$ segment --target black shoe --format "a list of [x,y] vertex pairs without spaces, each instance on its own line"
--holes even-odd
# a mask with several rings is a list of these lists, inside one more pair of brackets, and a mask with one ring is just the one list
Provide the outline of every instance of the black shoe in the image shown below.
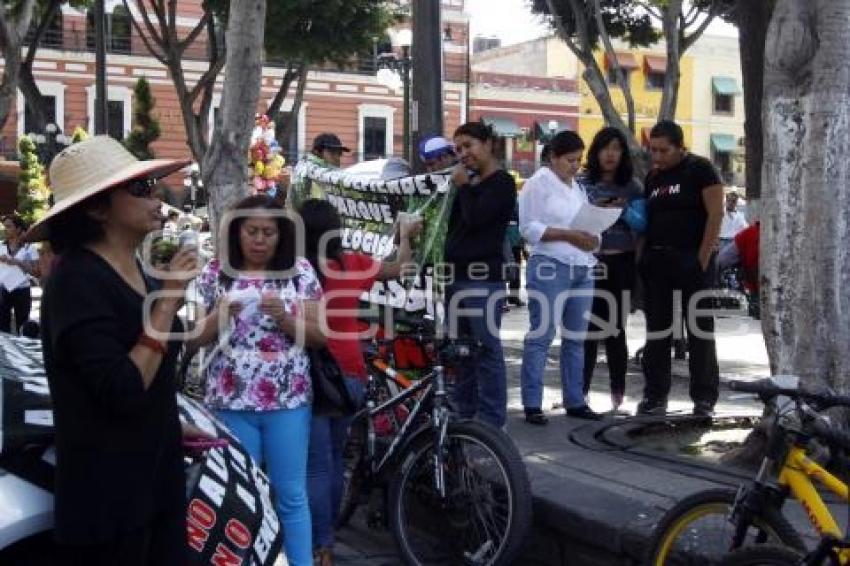
[[711,418],[714,414],[713,406],[711,404],[704,402],[698,402],[694,404],[693,413],[694,416]]
[[662,416],[666,414],[666,402],[660,402],[648,399],[644,399],[638,404],[636,414],[640,416]]
[[588,420],[602,420],[602,416],[594,411],[587,405],[583,405],[575,408],[569,408],[566,410],[567,416],[575,418],[583,419]]
[[541,426],[548,424],[548,419],[541,409],[537,408],[525,408],[525,419],[528,424],[537,425]]
[[512,298],[507,301],[511,306],[514,306],[520,308],[527,306],[525,302],[518,298]]

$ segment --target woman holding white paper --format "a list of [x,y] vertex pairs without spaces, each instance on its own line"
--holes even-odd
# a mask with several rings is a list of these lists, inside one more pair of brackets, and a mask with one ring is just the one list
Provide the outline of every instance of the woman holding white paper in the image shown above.
[[558,326],[561,335],[560,366],[563,402],[568,416],[593,420],[601,418],[586,403],[583,393],[584,340],[593,293],[593,282],[590,275],[596,260],[591,252],[600,244],[598,235],[571,229],[571,223],[588,199],[584,189],[574,180],[581,164],[584,145],[580,137],[572,131],[563,131],[554,136],[550,144],[550,162],[527,181],[519,198],[520,231],[532,248],[527,267],[527,286],[529,298],[530,331],[525,340],[521,373],[521,392],[527,423],[544,425],[548,421],[542,409],[544,372],[548,351]]
[[[306,489],[307,448],[309,435],[311,387],[308,357],[304,347],[324,345],[325,339],[318,326],[305,313],[323,294],[314,269],[306,259],[295,256],[295,237],[293,223],[271,197],[259,195],[246,198],[235,206],[235,216],[220,229],[227,235],[227,254],[207,264],[197,281],[197,288],[211,314],[201,321],[201,335],[190,347],[212,341],[222,327],[227,327],[207,366],[205,402],[230,429],[258,463],[264,463],[277,495],[277,507],[285,532],[285,550],[290,565],[303,566],[312,564],[311,524]],[[229,304],[229,319],[223,322],[218,315],[225,309],[215,307],[223,301]]]
[[[17,332],[29,318],[32,302],[31,287],[29,276],[37,276],[38,259],[39,255],[33,243],[21,242],[22,238],[27,229],[27,225],[19,215],[10,215],[3,220],[6,237],[6,241],[0,245],[0,269],[3,281],[0,291],[0,332]],[[15,328],[12,327],[12,312],[15,316]]]

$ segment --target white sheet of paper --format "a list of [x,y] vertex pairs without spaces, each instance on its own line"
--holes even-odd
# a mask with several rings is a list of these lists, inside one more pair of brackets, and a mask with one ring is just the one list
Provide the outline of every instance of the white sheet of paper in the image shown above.
[[597,235],[602,233],[614,224],[618,220],[622,213],[623,209],[618,207],[608,208],[599,207],[586,203],[584,203],[570,225],[570,229],[582,231]]
[[232,290],[227,293],[228,299],[232,302],[238,302],[243,306],[238,316],[246,319],[251,317],[258,309],[261,298],[260,291],[254,287],[237,290]]
[[22,284],[27,281],[27,277],[19,267],[6,264],[0,264],[0,284],[7,290],[12,291]]

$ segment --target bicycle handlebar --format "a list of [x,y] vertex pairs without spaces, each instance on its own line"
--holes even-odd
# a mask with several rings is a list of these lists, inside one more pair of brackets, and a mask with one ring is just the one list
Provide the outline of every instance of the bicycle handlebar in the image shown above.
[[730,390],[738,392],[756,394],[765,402],[769,401],[778,396],[786,396],[793,399],[801,399],[816,406],[819,411],[835,407],[850,407],[850,396],[834,394],[827,391],[811,391],[801,387],[791,388],[778,387],[771,379],[767,378],[751,382],[731,381],[727,384]]

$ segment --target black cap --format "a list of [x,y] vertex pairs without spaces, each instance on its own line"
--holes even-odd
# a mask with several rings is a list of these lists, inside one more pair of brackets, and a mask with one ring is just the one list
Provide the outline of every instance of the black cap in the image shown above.
[[340,150],[344,152],[350,152],[351,150],[347,147],[343,145],[340,139],[336,134],[330,133],[321,133],[313,141],[313,145],[312,147],[313,151],[332,150]]

